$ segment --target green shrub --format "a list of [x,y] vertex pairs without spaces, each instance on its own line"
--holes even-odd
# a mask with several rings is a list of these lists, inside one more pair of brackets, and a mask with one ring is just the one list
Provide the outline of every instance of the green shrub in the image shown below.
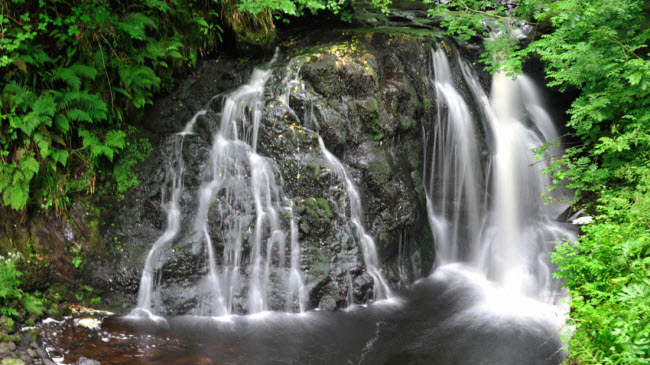
[[22,291],[18,288],[21,283],[20,278],[22,274],[17,267],[17,263],[20,258],[20,254],[16,253],[10,253],[5,257],[0,255],[0,314],[7,316],[17,316],[18,314],[17,310],[11,305],[12,302],[16,302],[22,298]]
[[[61,211],[69,204],[69,194],[81,192],[94,193],[98,172],[103,165],[110,165],[126,146],[125,119],[136,121],[141,109],[152,102],[155,93],[170,89],[173,75],[195,64],[199,55],[213,51],[219,42],[221,30],[218,25],[217,0],[206,1],[180,0],[167,1],[151,0],[123,1],[93,0],[71,1],[67,0],[41,1],[10,0],[0,5],[0,133],[0,185],[1,203],[15,210],[23,210],[26,206]],[[123,179],[122,170],[116,169],[116,179]]]
[[650,271],[650,179],[646,179],[636,190],[628,192],[629,196],[621,197],[619,192],[602,194],[598,202],[597,210],[598,214],[590,224],[583,226],[583,233],[577,245],[565,244],[558,247],[553,259],[560,271],[555,275],[565,280],[565,285],[569,290],[572,310],[570,322],[577,328],[570,344],[570,358],[581,364],[650,364],[650,279],[648,275]]
[[34,295],[26,293],[20,288],[21,284],[20,278],[23,274],[19,269],[19,265],[23,264],[22,256],[18,253],[9,253],[5,256],[0,256],[0,314],[9,317],[8,321],[5,325],[9,323],[13,326],[13,321],[10,317],[18,317],[20,308],[24,308],[29,314],[40,316],[43,312],[43,302],[38,298],[38,294]]

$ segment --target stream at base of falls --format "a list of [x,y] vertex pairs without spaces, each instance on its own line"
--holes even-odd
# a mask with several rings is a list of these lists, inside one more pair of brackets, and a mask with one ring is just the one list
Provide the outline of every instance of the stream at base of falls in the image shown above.
[[106,317],[99,330],[87,329],[74,324],[71,318],[63,324],[44,324],[43,337],[48,349],[62,352],[66,363],[72,363],[82,355],[105,364],[389,364],[419,364],[448,365],[457,364],[514,365],[559,364],[565,355],[560,338],[563,328],[563,314],[566,310],[521,296],[487,281],[483,275],[468,267],[458,264],[450,264],[437,268],[431,276],[420,280],[391,298],[368,305],[358,305],[337,312],[315,311],[300,313],[262,312],[254,315],[209,317],[182,316],[156,320],[130,317]]

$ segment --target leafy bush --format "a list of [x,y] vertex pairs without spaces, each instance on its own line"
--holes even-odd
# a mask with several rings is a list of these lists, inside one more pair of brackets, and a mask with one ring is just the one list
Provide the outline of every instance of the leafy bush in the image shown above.
[[[257,42],[272,39],[275,31],[273,20],[323,10],[339,13],[350,10],[348,1],[310,0],[259,1],[243,0],[79,0],[28,1],[22,0],[8,0],[0,4],[0,184],[1,203],[17,211],[29,206],[42,209],[54,208],[59,213],[68,206],[70,194],[80,192],[94,193],[100,165],[110,165],[125,148],[125,124],[135,124],[145,106],[152,103],[155,93],[172,89],[174,75],[196,63],[198,57],[214,51],[221,40],[222,29],[219,24],[224,18],[243,41]],[[135,181],[129,169],[115,168],[113,174],[118,186],[126,186]],[[372,4],[386,11],[390,0],[372,0]]]
[[22,272],[18,268],[21,263],[23,257],[18,253],[8,253],[6,257],[0,255],[0,314],[9,317],[11,316],[18,317],[19,313],[18,309],[22,307],[30,314],[39,315],[43,314],[43,302],[36,296],[25,293],[20,289]]
[[[314,15],[319,11],[326,10],[336,14],[342,14],[344,18],[349,17],[351,9],[349,1],[343,0],[247,0],[237,0],[239,1],[224,0],[227,2],[231,2],[235,4],[240,12],[252,14],[256,14],[269,11],[277,17],[288,16],[302,16],[308,11]],[[368,3],[384,12],[388,12],[388,7],[393,0],[372,0]]]
[[11,253],[4,257],[0,256],[0,313],[7,316],[18,315],[18,311],[9,304],[22,298],[22,291],[18,288],[21,283],[20,278],[22,274],[16,266],[19,259],[20,255],[16,253]]
[[622,197],[618,194],[605,193],[601,195],[597,209],[598,214],[593,222],[585,226],[579,244],[573,245],[567,243],[558,247],[552,259],[562,270],[555,275],[564,279],[571,297],[571,322],[576,328],[570,347],[571,358],[581,364],[650,364],[650,280],[648,276],[650,269],[650,184],[647,177],[643,184],[643,192],[631,192],[631,196]]
[[[11,0],[0,5],[0,186],[3,204],[16,210],[23,210],[27,205],[47,209],[53,207],[59,212],[67,206],[69,193],[80,192],[94,193],[99,165],[111,163],[126,146],[125,119],[136,119],[141,109],[151,103],[155,92],[170,89],[174,74],[196,63],[198,55],[213,51],[220,40],[220,29],[218,25],[217,1],[174,0],[165,2],[157,0],[119,1],[98,0],[26,2],[22,0]],[[116,175],[118,180],[130,178]],[[125,172],[117,169],[116,174]]]

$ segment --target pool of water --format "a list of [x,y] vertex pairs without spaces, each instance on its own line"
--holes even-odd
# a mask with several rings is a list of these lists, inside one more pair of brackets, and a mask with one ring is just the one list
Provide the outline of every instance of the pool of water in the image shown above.
[[245,316],[146,318],[111,316],[103,318],[99,329],[85,328],[76,324],[74,319],[42,325],[43,341],[50,354],[62,363],[74,363],[81,356],[97,360],[104,364],[388,364],[530,364],[559,364],[566,357],[560,337],[563,329],[565,307],[518,296],[494,285],[472,270],[459,264],[440,267],[429,277],[421,280],[387,300],[334,312],[312,311],[301,313],[266,312]]

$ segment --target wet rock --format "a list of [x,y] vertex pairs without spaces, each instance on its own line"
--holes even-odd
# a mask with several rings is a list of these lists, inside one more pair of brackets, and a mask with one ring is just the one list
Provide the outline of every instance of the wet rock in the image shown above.
[[16,344],[13,342],[9,342],[8,345],[9,350],[11,351],[15,351],[16,349]]
[[329,48],[324,48],[322,52],[316,54],[314,60],[303,67],[302,71],[303,79],[309,82],[316,92],[327,97],[351,96],[356,98],[371,95],[377,89],[377,62],[373,53],[353,42],[343,42],[333,45]]
[[337,308],[337,303],[335,299],[330,296],[324,296],[320,301],[317,307],[323,310],[329,310],[329,311],[333,310]]
[[[364,227],[375,240],[385,274],[394,287],[404,280],[414,279],[429,269],[433,258],[431,237],[426,220],[426,208],[421,176],[423,156],[421,130],[434,119],[433,92],[427,82],[429,47],[435,40],[429,36],[372,32],[362,33],[333,32],[320,43],[302,45],[287,54],[274,70],[266,89],[267,102],[258,138],[258,153],[271,159],[285,196],[293,203],[292,209],[299,231],[300,267],[308,293],[310,308],[334,309],[345,306],[351,281],[354,300],[359,303],[372,299],[372,278],[367,274],[356,228],[350,223],[350,208],[344,182],[330,171],[318,146],[318,135],[322,136],[328,149],[341,160],[361,195]],[[116,204],[106,219],[103,232],[106,252],[92,261],[94,286],[105,289],[105,303],[123,312],[134,306],[144,263],[152,245],[164,232],[166,223],[162,201],[170,186],[166,163],[180,137],[176,134],[195,112],[208,105],[210,110],[196,121],[196,134],[183,137],[184,183],[187,191],[181,197],[182,217],[181,232],[157,254],[164,258],[155,273],[162,283],[156,300],[165,315],[194,314],[199,303],[215,300],[204,282],[209,269],[204,244],[196,234],[193,220],[198,204],[196,194],[210,168],[206,163],[214,133],[218,130],[222,97],[209,101],[212,96],[245,82],[251,67],[224,58],[206,62],[172,94],[157,101],[150,110],[146,128],[151,132],[154,151],[139,169],[142,184],[128,192],[124,200]],[[286,268],[277,267],[280,258],[275,258],[271,270],[269,308],[284,311],[286,303]],[[217,262],[223,262],[223,243],[221,218],[214,208],[208,213],[209,231]],[[244,242],[240,282],[248,282],[250,251],[250,242]],[[281,82],[290,71],[302,81],[289,88]],[[247,299],[236,296],[234,305],[236,312],[246,312]],[[405,251],[398,247],[403,236],[413,237]],[[409,275],[401,275],[403,268],[407,259]],[[244,226],[252,226],[255,218],[253,213]],[[286,249],[284,263],[291,261]],[[288,216],[281,219],[288,225]],[[407,251],[407,257],[397,257]]]
[[4,358],[0,364],[1,365],[24,365],[26,364],[24,360],[18,359],[10,359]]
[[1,343],[0,344],[0,355],[9,353],[14,350],[10,350],[8,343],[3,342]]
[[43,358],[42,361],[44,365],[57,365],[56,362],[53,361],[47,358]]
[[76,365],[100,365],[102,364],[98,361],[81,356],[78,360],[77,359]]

